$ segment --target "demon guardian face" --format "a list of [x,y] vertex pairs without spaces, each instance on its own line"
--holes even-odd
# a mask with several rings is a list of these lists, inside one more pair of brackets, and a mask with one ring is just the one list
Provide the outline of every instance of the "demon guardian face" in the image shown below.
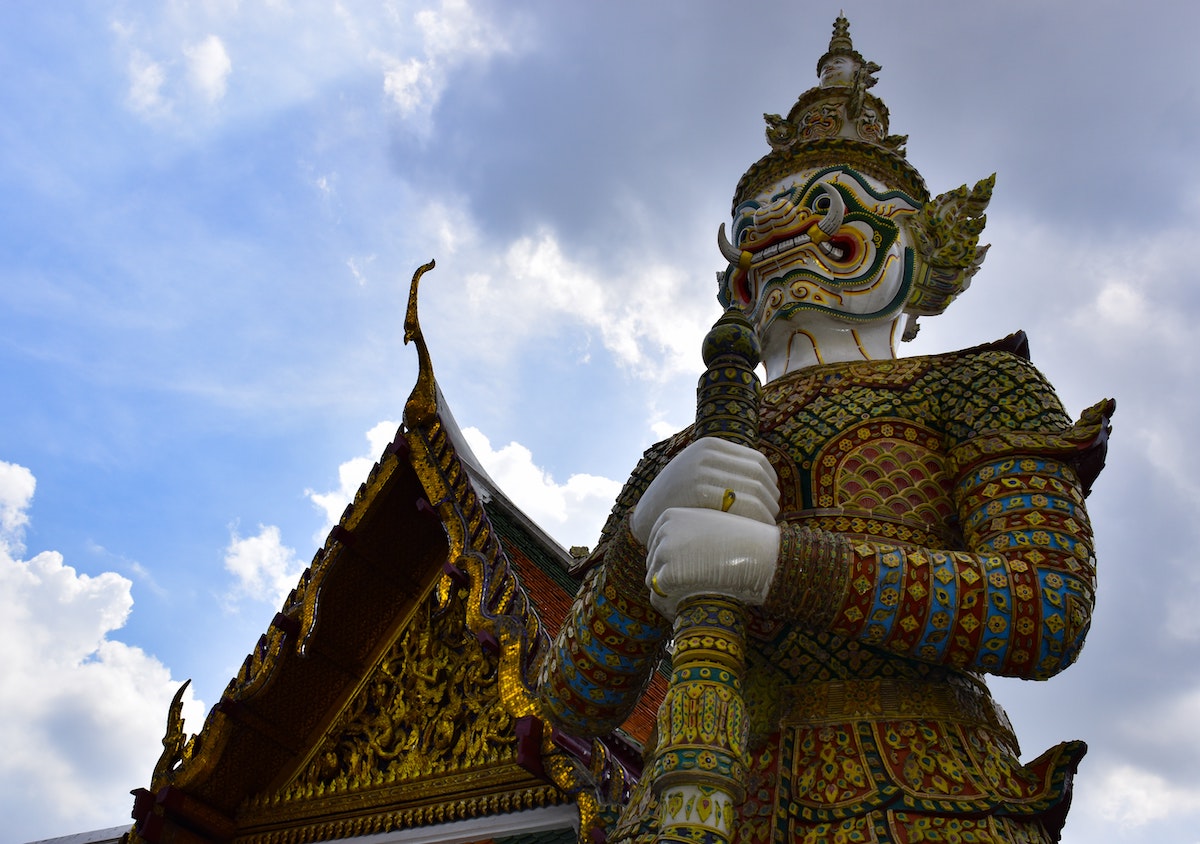
[[994,176],[931,198],[922,176],[905,158],[906,136],[890,134],[887,105],[870,92],[880,67],[854,51],[846,19],[838,17],[828,51],[817,62],[819,85],[802,93],[786,115],[764,114],[769,152],[745,170],[734,193],[731,235],[721,226],[718,245],[730,266],[718,275],[720,302],[743,311],[757,329],[768,378],[814,364],[896,357],[898,340],[915,337],[918,318],[940,314],[970,283],[988,249],[979,243]]
[[733,305],[744,311],[763,338],[777,321],[834,323],[850,328],[892,321],[899,316],[911,291],[914,271],[913,244],[904,219],[918,210],[920,204],[902,191],[887,189],[882,183],[845,165],[799,171],[737,206],[734,212],[732,243],[721,234],[721,249],[731,263],[723,282],[720,299],[725,306]]

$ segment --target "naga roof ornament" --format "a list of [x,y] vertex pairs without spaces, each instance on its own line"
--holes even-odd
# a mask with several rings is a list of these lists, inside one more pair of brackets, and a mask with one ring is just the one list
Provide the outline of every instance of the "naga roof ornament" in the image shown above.
[[[772,150],[752,165],[739,180],[731,203],[736,218],[740,206],[795,172],[836,165],[848,166],[906,195],[919,210],[904,222],[912,231],[914,267],[913,281],[903,310],[909,315],[903,338],[910,341],[917,333],[917,317],[940,314],[969,285],[989,249],[978,241],[986,220],[984,213],[994,187],[994,174],[970,187],[965,185],[932,198],[920,173],[906,158],[907,135],[890,134],[889,112],[882,99],[869,92],[876,84],[881,66],[865,59],[853,46],[846,17],[836,18],[828,49],[817,62],[818,84],[801,94],[786,116],[765,113],[766,139]],[[731,260],[729,270],[719,275],[722,302],[729,301],[727,287],[740,266],[725,245],[721,248]],[[743,271],[750,261],[740,263]]]

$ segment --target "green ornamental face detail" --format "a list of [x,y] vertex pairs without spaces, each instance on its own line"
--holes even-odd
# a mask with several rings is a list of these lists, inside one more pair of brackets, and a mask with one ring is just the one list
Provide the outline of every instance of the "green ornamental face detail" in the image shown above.
[[878,181],[843,165],[799,172],[736,208],[732,243],[723,242],[722,251],[732,260],[721,289],[722,304],[734,304],[745,312],[761,336],[770,324],[800,311],[815,311],[851,324],[893,319],[902,309],[913,285],[913,253],[905,218],[915,213],[920,205],[906,193],[888,189]]

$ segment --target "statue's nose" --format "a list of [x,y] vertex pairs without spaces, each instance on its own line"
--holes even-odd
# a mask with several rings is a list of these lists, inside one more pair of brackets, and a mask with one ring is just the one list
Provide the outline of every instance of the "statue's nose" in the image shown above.
[[755,211],[753,221],[755,226],[769,227],[776,224],[782,219],[786,217],[792,208],[792,204],[789,198],[782,197]]

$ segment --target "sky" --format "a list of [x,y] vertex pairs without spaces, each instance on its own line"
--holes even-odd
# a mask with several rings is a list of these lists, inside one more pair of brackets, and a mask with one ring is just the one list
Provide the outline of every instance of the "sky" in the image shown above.
[[971,289],[902,350],[915,355],[960,349],[1026,329],[1034,357],[1073,414],[1109,395],[1118,399],[1108,463],[1090,499],[1101,577],[1092,633],[1077,665],[1050,682],[991,681],[1031,758],[1068,737],[1089,742],[1063,842],[1200,842],[1200,567],[1200,439],[1187,433],[1200,415],[1194,325],[1200,312],[1195,230],[1200,226],[1200,87],[1193,59],[1200,7],[1188,2],[775,2],[560,3],[549,0],[374,2],[251,0],[56,3],[10,0],[0,10],[0,570],[0,844],[128,823],[131,789],[148,785],[173,692],[190,677],[185,729],[196,731],[395,430],[416,372],[416,352],[401,341],[408,281],[418,264],[438,260],[423,282],[420,315],[442,391],[491,477],[562,545],[592,545],[618,488],[646,446],[691,422],[701,337],[717,315],[715,235],[741,172],[767,151],[762,113],[785,113],[814,79],[839,8],[848,16],[856,49],[883,66],[876,89],[934,194],[998,173],[984,240],[993,246]]

